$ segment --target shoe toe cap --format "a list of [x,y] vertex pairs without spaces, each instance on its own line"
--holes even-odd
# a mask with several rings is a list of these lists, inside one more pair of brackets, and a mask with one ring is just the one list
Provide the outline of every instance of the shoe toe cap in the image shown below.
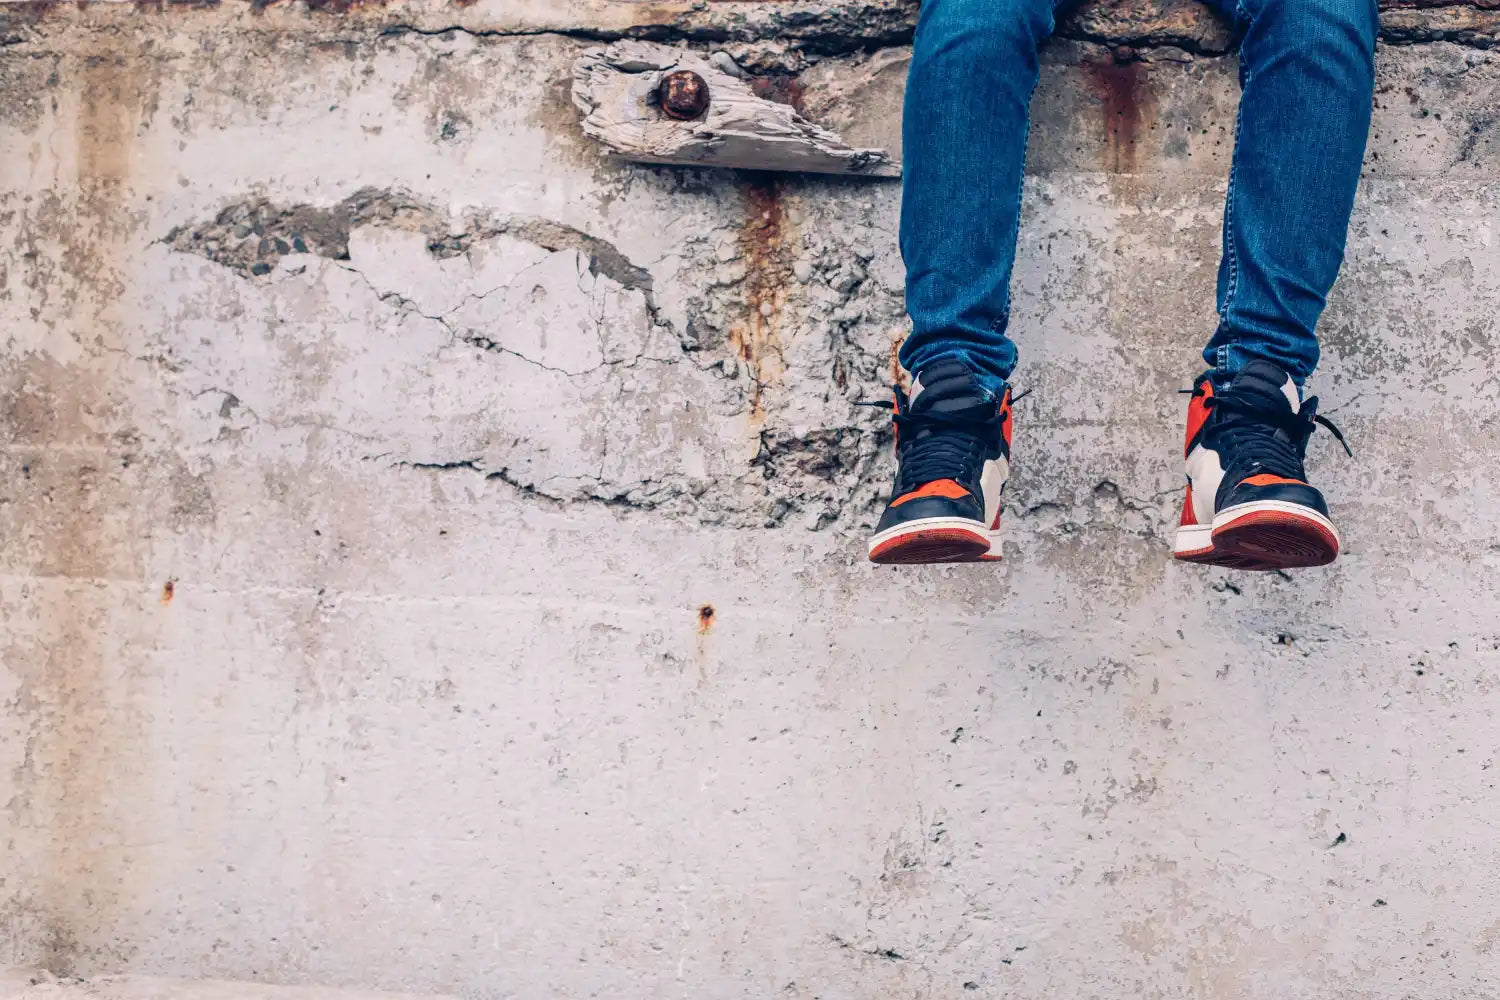
[[964,518],[983,523],[983,511],[977,500],[972,497],[953,498],[935,497],[920,497],[898,504],[887,506],[876,531],[882,531],[895,526],[929,518]]
[[1233,488],[1217,507],[1221,510],[1247,503],[1267,501],[1296,504],[1310,508],[1327,518],[1329,512],[1324,498],[1320,491],[1306,483],[1294,483],[1254,484],[1243,482]]

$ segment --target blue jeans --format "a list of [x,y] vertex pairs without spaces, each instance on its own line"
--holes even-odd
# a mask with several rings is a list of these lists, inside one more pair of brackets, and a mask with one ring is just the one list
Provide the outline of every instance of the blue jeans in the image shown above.
[[[1230,374],[1254,358],[1269,360],[1287,371],[1300,386],[1320,358],[1315,327],[1340,266],[1370,123],[1378,15],[1374,0],[1215,0],[1219,13],[1234,18],[1240,45],[1242,95],[1225,213],[1223,249],[1217,284],[1218,326],[1202,355],[1210,367]],[[900,240],[907,271],[907,305],[914,327],[901,352],[902,365],[915,372],[938,360],[962,359],[997,393],[1016,365],[1016,346],[1007,334],[1031,96],[1039,77],[1038,49],[1055,28],[1052,0],[922,0],[906,97],[903,137],[905,168]]]

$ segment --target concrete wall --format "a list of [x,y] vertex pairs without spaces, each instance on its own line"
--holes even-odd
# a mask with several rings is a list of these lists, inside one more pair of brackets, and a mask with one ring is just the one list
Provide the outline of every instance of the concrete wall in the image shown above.
[[1003,565],[877,571],[862,550],[891,468],[882,416],[851,403],[884,396],[903,322],[897,184],[643,168],[604,161],[579,133],[567,93],[571,59],[596,39],[629,33],[724,46],[758,71],[803,74],[808,108],[863,143],[896,140],[910,3],[414,3],[16,6],[0,17],[0,958],[80,976],[124,972],[504,997],[1474,998],[1500,996],[1500,623],[1500,423],[1500,57],[1478,8],[1390,12],[1370,158],[1314,389],[1353,442],[1353,461],[1320,435],[1310,461],[1346,535],[1347,555],[1329,571],[1255,576],[1172,564],[1183,399],[1207,332],[1236,89],[1220,26],[1172,7],[1145,29],[1086,13],[1049,52],[1033,144],[1014,324],[1025,353]]

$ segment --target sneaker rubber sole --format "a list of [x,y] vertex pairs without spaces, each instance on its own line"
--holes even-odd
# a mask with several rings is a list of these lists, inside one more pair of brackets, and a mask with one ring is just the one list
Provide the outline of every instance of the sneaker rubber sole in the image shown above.
[[1174,545],[1174,555],[1178,560],[1248,570],[1270,570],[1317,567],[1333,563],[1340,551],[1340,538],[1333,524],[1317,511],[1303,505],[1279,501],[1259,501],[1234,506],[1218,513],[1211,526],[1186,526],[1178,529]]
[[918,520],[895,526],[874,536],[869,543],[869,560],[877,564],[904,565],[977,562],[998,560],[998,532],[989,532],[981,522],[959,517],[938,517]]

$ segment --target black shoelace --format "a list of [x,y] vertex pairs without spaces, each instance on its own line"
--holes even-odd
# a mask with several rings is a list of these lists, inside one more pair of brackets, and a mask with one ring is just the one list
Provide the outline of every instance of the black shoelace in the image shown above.
[[[964,483],[976,476],[992,445],[1002,434],[1003,418],[997,411],[984,418],[963,417],[936,413],[910,413],[905,394],[897,387],[897,392],[902,404],[899,409],[890,401],[861,402],[854,405],[896,410],[893,421],[898,430],[900,469],[901,476],[897,488],[898,493],[941,479],[953,479]],[[1012,405],[1028,393],[1012,395]]]
[[[1221,414],[1214,431],[1236,456],[1249,461],[1242,475],[1247,476],[1263,471],[1286,478],[1302,480],[1306,478],[1304,463],[1308,441],[1318,425],[1328,429],[1351,458],[1353,453],[1340,429],[1331,421],[1317,413],[1318,400],[1315,396],[1305,401],[1297,414],[1266,405],[1251,398],[1225,395],[1207,397],[1205,405]],[[1190,391],[1196,398],[1204,395],[1200,388]]]

